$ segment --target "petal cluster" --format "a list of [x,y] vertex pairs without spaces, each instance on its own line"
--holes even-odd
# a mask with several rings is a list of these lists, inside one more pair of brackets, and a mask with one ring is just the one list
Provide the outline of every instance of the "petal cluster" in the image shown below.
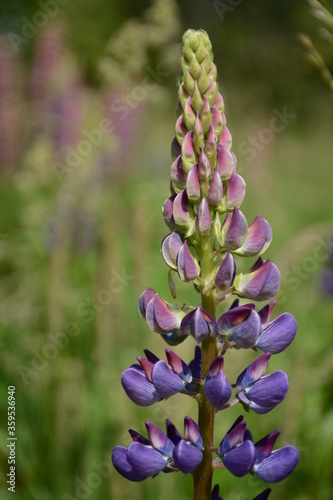
[[269,375],[265,375],[267,366],[271,355],[269,352],[259,357],[253,362],[241,373],[237,379],[236,385],[238,391],[237,396],[240,401],[244,404],[245,408],[250,408],[257,413],[266,413],[273,409],[275,406],[283,401],[289,388],[289,383],[287,375],[283,371],[279,370]]
[[[158,358],[148,350],[145,350],[146,358],[138,357],[139,364],[134,364],[123,372],[121,379],[122,385],[128,397],[136,404],[140,406],[149,406],[165,398],[169,398],[173,395],[185,390],[196,391],[199,384],[192,383],[192,373],[189,366],[171,350],[167,349],[165,350],[168,363]],[[197,360],[195,358],[190,364],[196,369]]]
[[160,429],[153,424],[147,421],[145,423],[148,435],[148,439],[137,432],[132,430],[129,431],[133,441],[127,448],[120,446],[116,446],[112,453],[112,461],[117,471],[124,477],[132,481],[141,481],[160,472],[169,472],[180,470],[185,473],[193,472],[200,463],[202,459],[203,443],[197,424],[189,417],[185,417],[184,424],[184,438],[182,438],[178,431],[171,421],[167,420],[167,434],[163,433]]

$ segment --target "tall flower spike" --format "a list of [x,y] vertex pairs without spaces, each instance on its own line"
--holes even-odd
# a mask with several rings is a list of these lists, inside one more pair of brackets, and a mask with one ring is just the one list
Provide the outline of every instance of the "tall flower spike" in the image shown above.
[[[194,358],[188,365],[173,351],[166,349],[166,361],[145,350],[146,357],[138,357],[138,362],[125,370],[120,380],[126,393],[137,405],[148,406],[179,393],[195,398],[199,408],[199,426],[189,417],[185,417],[183,438],[170,420],[166,421],[166,434],[147,421],[148,439],[131,429],[132,444],[127,448],[117,445],[112,454],[113,465],[123,476],[133,481],[141,481],[162,472],[180,471],[194,474],[194,500],[221,500],[217,484],[212,491],[213,468],[224,467],[236,477],[251,473],[268,482],[276,482],[285,478],[296,467],[299,457],[297,450],[291,445],[272,451],[279,431],[273,432],[255,444],[243,418],[239,417],[221,441],[216,460],[212,461],[215,413],[240,403],[246,411],[252,410],[257,413],[267,413],[285,398],[289,385],[288,376],[281,370],[265,375],[270,355],[282,352],[294,339],[297,327],[294,317],[287,312],[270,321],[275,301],[270,302],[257,311],[254,303],[243,303],[236,299],[229,308],[225,307],[217,316],[217,306],[232,295],[253,301],[270,301],[278,291],[281,279],[279,269],[269,260],[260,258],[272,241],[272,227],[258,214],[250,225],[240,208],[246,192],[245,180],[236,172],[237,160],[232,150],[232,139],[224,112],[224,100],[218,91],[217,72],[208,35],[203,31],[187,30],[183,37],[176,126],[171,148],[170,196],[163,205],[163,218],[170,231],[161,244],[162,256],[169,267],[168,282],[172,297],[176,299],[170,271],[178,271],[182,289],[189,282],[202,297],[192,307],[181,301],[177,304],[165,302],[150,286],[139,298],[139,311],[151,330],[160,334],[167,344],[176,346],[191,335],[197,344]],[[229,349],[252,349],[264,353],[242,370],[234,385],[230,385],[227,372]],[[239,272],[243,268],[239,260],[254,256],[256,261],[249,271]],[[267,500],[271,488],[267,488],[253,500]],[[236,391],[234,400],[230,401],[234,387]]]

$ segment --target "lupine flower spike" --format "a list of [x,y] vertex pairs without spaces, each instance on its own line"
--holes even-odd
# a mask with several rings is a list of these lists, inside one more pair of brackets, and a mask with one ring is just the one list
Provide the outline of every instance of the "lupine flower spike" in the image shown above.
[[[272,241],[272,231],[268,222],[259,214],[249,225],[241,209],[245,193],[245,181],[237,172],[237,161],[232,149],[232,139],[224,112],[224,102],[218,88],[216,67],[213,60],[211,43],[206,32],[189,30],[183,36],[181,67],[178,92],[178,117],[172,143],[171,192],[163,207],[163,218],[170,231],[162,241],[161,252],[168,270],[168,281],[173,299],[170,303],[149,286],[139,298],[139,312],[149,328],[174,348],[186,339],[193,354],[182,358],[168,347],[162,360],[146,348],[133,365],[125,369],[121,377],[122,386],[130,400],[139,406],[149,406],[176,395],[191,397],[197,401],[199,413],[198,422],[185,416],[183,437],[171,421],[166,420],[166,434],[152,423],[146,422],[147,438],[133,430],[129,431],[133,441],[128,447],[116,446],[111,454],[116,471],[131,481],[141,481],[162,472],[178,472],[194,475],[194,500],[221,500],[219,486],[212,483],[214,469],[222,467],[238,478],[252,473],[265,482],[274,483],[285,479],[296,467],[300,456],[293,445],[272,450],[280,431],[275,431],[255,443],[243,417],[237,419],[216,448],[213,441],[215,417],[234,405],[261,415],[274,410],[287,396],[289,382],[287,374],[280,370],[270,373],[267,367],[271,356],[284,351],[295,338],[297,327],[294,317],[286,312],[271,321],[275,303],[273,299],[280,287],[280,273],[275,263],[261,257]],[[228,357],[229,349],[253,349],[253,359],[248,366],[239,370],[240,375],[233,381],[229,375],[230,363]],[[177,302],[171,273],[200,293],[200,300],[193,304]],[[247,272],[238,272],[238,259],[254,256],[257,260]],[[272,489],[264,489],[254,500],[266,500]],[[268,301],[258,309],[253,301]],[[233,296],[229,306],[223,308],[223,303]],[[255,356],[259,349],[263,354]]]

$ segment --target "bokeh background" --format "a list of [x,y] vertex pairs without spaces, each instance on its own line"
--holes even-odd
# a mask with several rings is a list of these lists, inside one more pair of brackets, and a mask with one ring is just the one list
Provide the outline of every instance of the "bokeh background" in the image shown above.
[[[181,429],[184,415],[196,416],[196,402],[182,396],[143,410],[128,401],[120,384],[120,375],[146,347],[161,357],[166,346],[137,315],[137,296],[150,285],[168,300],[167,268],[160,256],[160,242],[167,232],[160,209],[169,192],[170,146],[174,131],[179,52],[182,32],[188,28],[205,28],[211,38],[239,170],[248,185],[243,209],[250,222],[258,212],[272,225],[274,238],[266,255],[280,266],[283,281],[273,317],[286,310],[296,315],[299,331],[290,349],[270,361],[270,370],[285,369],[291,381],[286,401],[270,414],[246,416],[256,441],[277,427],[282,429],[279,446],[290,442],[299,448],[301,460],[294,474],[273,488],[271,499],[326,500],[333,499],[333,337],[331,236],[333,232],[332,174],[333,160],[333,102],[326,70],[333,67],[333,49],[329,18],[313,12],[304,0],[254,1],[108,0],[15,0],[1,3],[0,32],[0,325],[0,483],[1,499],[13,498],[7,488],[7,386],[16,386],[17,437],[16,497],[22,500],[191,499],[191,476],[163,474],[139,484],[128,483],[111,468],[110,453],[115,444],[129,445],[128,427],[143,432],[145,418],[162,427],[167,416]],[[250,500],[264,488],[262,482],[250,476],[238,480],[222,469],[214,474],[224,500]],[[232,380],[253,358],[253,353],[228,353],[227,368]],[[216,438],[217,445],[240,411],[238,407],[217,415]],[[176,350],[188,362],[193,356],[194,344],[191,338]],[[199,300],[195,294],[178,285],[178,300]],[[271,131],[272,117],[283,115],[279,132]],[[310,35],[316,51],[306,37],[301,44],[298,33]],[[332,10],[332,1],[324,4]]]

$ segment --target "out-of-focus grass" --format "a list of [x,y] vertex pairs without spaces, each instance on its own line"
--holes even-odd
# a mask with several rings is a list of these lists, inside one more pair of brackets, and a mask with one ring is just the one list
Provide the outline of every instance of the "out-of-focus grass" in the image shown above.
[[[144,420],[148,419],[163,428],[165,419],[170,418],[181,430],[185,413],[196,418],[196,404],[190,398],[177,396],[150,408],[138,408],[126,398],[120,383],[120,374],[147,347],[161,357],[165,346],[158,335],[151,332],[137,313],[137,297],[149,284],[166,299],[172,300],[167,285],[167,268],[159,254],[160,242],[168,231],[162,220],[161,206],[168,195],[169,168],[171,164],[169,151],[175,117],[166,106],[149,115],[146,129],[131,164],[126,166],[127,173],[111,175],[111,180],[94,186],[89,182],[81,184],[81,196],[85,199],[95,196],[96,236],[87,252],[74,252],[65,237],[59,244],[47,244],[48,225],[54,213],[56,196],[60,188],[56,178],[50,178],[46,186],[36,180],[32,190],[23,190],[15,175],[0,184],[1,214],[0,271],[1,324],[0,377],[1,423],[0,473],[1,499],[10,498],[6,483],[7,466],[6,429],[6,395],[8,385],[16,385],[17,409],[17,494],[21,500],[41,500],[73,498],[108,499],[118,498],[175,499],[191,498],[191,476],[165,475],[137,484],[127,482],[113,470],[109,476],[93,482],[94,463],[109,460],[113,446],[131,442],[126,430],[133,428],[144,433]],[[284,403],[267,415],[249,414],[246,418],[256,441],[277,427],[283,429],[277,445],[289,443],[299,446],[301,461],[294,474],[281,484],[275,486],[271,498],[303,500],[331,500],[333,492],[331,465],[333,458],[332,361],[332,302],[321,295],[318,285],[321,262],[314,263],[311,273],[304,268],[305,258],[313,257],[318,238],[328,236],[333,215],[332,192],[332,125],[328,119],[318,128],[302,126],[295,120],[281,132],[249,164],[239,151],[240,143],[266,126],[272,114],[265,112],[254,120],[229,119],[240,170],[247,183],[247,195],[242,208],[250,223],[258,213],[270,221],[275,239],[265,255],[276,262],[285,273],[298,274],[293,266],[300,266],[303,274],[297,286],[284,279],[273,317],[286,310],[294,313],[298,322],[298,335],[289,350],[271,360],[269,370],[284,369],[290,378],[290,390]],[[69,322],[74,322],[80,330],[40,371],[25,384],[18,370],[19,365],[31,368],[32,359],[50,342],[48,334],[64,331]],[[261,481],[250,476],[238,480],[222,469],[215,474],[224,499],[251,498],[265,488]],[[78,314],[78,307],[89,298],[96,298],[99,291],[107,287],[114,271],[132,276],[119,293],[113,293],[108,305],[100,305],[94,317]],[[252,352],[231,352],[226,357],[226,370],[231,382],[254,356]],[[216,416],[216,445],[241,411],[237,406]],[[189,339],[175,351],[187,361],[192,358],[195,342]],[[179,301],[199,301],[196,293],[177,283]],[[83,483],[88,484],[87,497],[79,496],[75,488]],[[303,232],[308,227],[312,236],[304,241]],[[73,172],[72,184],[79,178],[79,173]],[[94,172],[94,160],[92,156],[89,169]],[[246,491],[248,496],[236,497]]]

